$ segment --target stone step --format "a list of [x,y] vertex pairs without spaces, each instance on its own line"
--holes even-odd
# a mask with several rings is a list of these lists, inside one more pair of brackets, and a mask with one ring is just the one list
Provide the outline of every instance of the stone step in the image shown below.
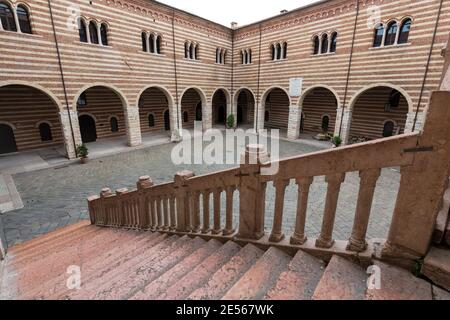
[[20,244],[18,244],[8,249],[8,253],[12,254],[16,254],[23,251],[28,251],[33,248],[44,245],[47,243],[58,241],[58,238],[76,232],[81,228],[90,225],[90,220],[84,220],[67,226],[62,227],[40,236],[33,239]]
[[282,273],[276,284],[267,294],[264,299],[273,300],[310,300],[325,270],[325,263],[322,261],[300,250],[289,263],[288,270]]
[[445,232],[444,238],[443,240],[443,244],[448,245],[446,246],[450,246],[450,219],[449,219]]
[[449,223],[450,200],[450,189],[447,189],[444,195],[441,208],[438,214],[436,221],[435,229],[433,235],[433,242],[436,244],[440,244],[444,239],[447,227]]
[[219,241],[212,239],[189,256],[159,277],[150,283],[142,290],[133,295],[129,300],[154,300],[161,295],[170,287],[201,263],[209,256],[218,250],[223,245]]
[[449,292],[434,285],[432,286],[433,296],[433,300],[439,300],[446,301],[450,301],[450,292]]
[[[87,256],[76,256],[77,261],[73,264],[80,266],[83,273],[83,279],[86,279],[92,271],[93,267],[101,262],[112,263],[125,253],[133,249],[137,246],[142,246],[151,239],[157,236],[157,234],[142,232],[129,232],[122,230],[124,234],[122,237],[104,247],[102,252],[96,252]],[[22,293],[17,299],[46,299],[57,292],[65,291],[68,274],[65,272],[57,275],[48,281],[32,289]]]
[[199,265],[188,273],[182,278],[169,288],[168,288],[166,292],[158,297],[159,300],[184,300],[195,290],[206,283],[212,275],[233,257],[241,248],[239,245],[231,241],[229,241],[213,254],[206,259]]
[[218,270],[209,280],[206,284],[199,288],[189,295],[188,299],[195,300],[217,300],[221,298],[258,260],[265,252],[250,243],[243,248],[227,263]]
[[421,272],[434,283],[439,286],[449,291],[450,291],[450,249],[441,249],[434,247],[432,247],[425,258],[422,268]]
[[313,300],[363,300],[365,297],[368,276],[361,267],[341,257],[334,255],[331,259],[322,276],[312,297]]
[[281,273],[287,270],[290,261],[292,257],[280,250],[274,247],[270,247],[264,254],[233,286],[223,297],[224,300],[259,300],[263,299],[269,290],[271,288],[275,285]]
[[204,240],[198,237],[192,239],[188,236],[184,236],[175,243],[172,251],[168,252],[166,255],[153,258],[151,261],[146,260],[136,266],[127,273],[122,273],[120,277],[115,279],[113,282],[108,282],[107,288],[98,291],[94,298],[96,300],[122,300],[127,299],[143,288],[149,283],[163,274],[196,250],[205,244]]
[[85,280],[80,290],[74,292],[70,292],[66,297],[67,299],[76,300],[80,300],[93,299],[102,289],[107,288],[107,284],[116,278],[120,278],[121,274],[125,273],[134,268],[134,266],[143,261],[150,260],[155,257],[163,257],[170,251],[173,249],[173,244],[180,238],[177,236],[172,236],[170,237],[164,237],[164,240],[138,255],[133,254],[129,259],[124,259],[120,261],[120,263],[112,266],[108,266],[100,272],[97,272],[96,276],[92,276],[89,280]]
[[422,279],[415,277],[411,272],[376,260],[373,265],[379,268],[380,281],[381,286],[378,288],[368,288],[366,294],[366,300],[432,300],[432,289],[431,284]]

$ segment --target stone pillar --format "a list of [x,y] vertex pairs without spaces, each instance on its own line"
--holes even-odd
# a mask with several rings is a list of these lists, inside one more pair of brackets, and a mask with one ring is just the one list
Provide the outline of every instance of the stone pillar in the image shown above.
[[126,107],[124,111],[127,133],[127,138],[128,146],[132,147],[140,145],[142,143],[142,139],[140,127],[139,111],[139,107]]
[[[407,118],[405,126],[405,133],[409,133],[413,131],[414,121],[416,114],[415,112],[411,112],[407,114]],[[425,118],[425,112],[419,112],[417,116],[417,119],[414,132],[415,131],[419,131],[423,129]]]
[[[59,112],[59,116],[61,125],[64,142],[66,149],[66,156],[70,159],[76,159],[76,146],[82,144],[81,136],[78,119],[78,112],[70,110],[70,118],[68,111],[64,110],[65,111]],[[72,131],[73,129],[74,137],[72,135]],[[75,139],[75,145],[73,144]],[[72,127],[70,126],[72,122]]]
[[212,128],[212,104],[207,102],[202,111],[202,120],[203,132]]
[[[182,121],[181,106],[179,105],[174,104],[172,108],[169,113],[170,119],[171,137],[171,141],[173,142],[177,142],[181,141],[183,136],[182,131]],[[179,124],[177,118],[177,116],[179,120]]]
[[261,104],[258,106],[255,102],[255,116],[254,114],[255,122],[255,129],[258,133],[259,132],[264,129],[264,119],[265,109],[263,105]]
[[[342,113],[342,108],[338,108],[336,111],[336,117],[335,130],[334,135],[339,135],[339,131],[341,130],[340,135],[342,142],[343,145],[347,144],[349,139],[350,131],[352,116],[352,111],[351,111],[347,108],[345,108],[343,114]],[[341,123],[341,118],[342,120],[342,126],[340,129]]]
[[289,108],[289,114],[288,125],[287,138],[293,140],[298,139],[299,137],[300,125],[301,119],[302,109],[296,105],[291,105]]

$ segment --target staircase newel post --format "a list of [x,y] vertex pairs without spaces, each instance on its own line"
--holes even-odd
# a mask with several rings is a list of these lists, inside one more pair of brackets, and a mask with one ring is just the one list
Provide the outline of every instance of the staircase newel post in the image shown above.
[[176,208],[177,223],[176,228],[176,232],[186,232],[190,231],[190,225],[187,224],[190,220],[190,215],[191,211],[190,208],[189,193],[189,189],[188,180],[193,177],[194,177],[194,173],[191,171],[185,170],[180,172],[176,173],[174,180],[175,186]]
[[254,144],[246,146],[245,154],[242,155],[239,176],[240,203],[239,216],[239,231],[237,237],[243,239],[252,239],[257,240],[262,238],[265,234],[264,230],[265,206],[266,183],[262,181],[260,173],[262,164],[269,161],[269,157],[263,145]]
[[152,180],[149,176],[141,176],[137,184],[137,188],[139,192],[138,198],[139,204],[139,228],[146,230],[150,229],[150,219],[149,215],[150,215],[149,205],[147,202],[148,197],[147,196],[148,191],[154,184]]

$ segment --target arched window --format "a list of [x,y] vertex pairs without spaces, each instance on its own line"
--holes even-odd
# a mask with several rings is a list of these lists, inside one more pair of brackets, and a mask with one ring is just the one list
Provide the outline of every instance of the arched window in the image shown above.
[[115,117],[111,117],[110,120],[110,124],[111,132],[118,132],[119,130],[118,119]]
[[320,44],[319,37],[317,36],[315,36],[313,40],[313,54],[319,54],[319,50]]
[[219,65],[220,61],[220,50],[218,47],[216,50],[216,63],[218,63]]
[[374,32],[374,36],[373,47],[380,47],[382,44],[384,32],[384,27],[382,24],[378,24],[380,25],[377,25]]
[[397,22],[394,21],[390,23],[389,24],[387,28],[385,41],[384,45],[386,46],[390,45],[394,45],[395,43],[397,32],[398,26]]
[[337,44],[337,33],[335,32],[333,33],[332,33],[331,37],[330,52],[336,52]]
[[270,120],[270,116],[269,111],[266,110],[264,114],[264,120],[265,122],[269,122]]
[[188,113],[189,112],[185,111],[183,113],[183,122],[185,122],[185,123],[189,121],[188,117]]
[[39,124],[39,129],[40,137],[42,142],[51,141],[53,140],[51,128],[49,124],[45,122]]
[[226,50],[222,50],[221,56],[222,62],[220,63],[225,64],[226,64],[226,58],[227,52]]
[[94,44],[98,44],[99,42],[97,26],[95,22],[93,21],[92,20],[89,24],[89,30],[90,38],[90,42]]
[[199,45],[197,44],[196,43],[194,51],[195,55],[194,59],[197,60],[199,60]]
[[149,114],[148,117],[148,126],[150,127],[154,127],[155,125],[155,119],[153,114]]
[[1,2],[0,3],[0,16],[1,24],[3,28],[3,30],[12,31],[17,31],[17,28],[12,9],[8,4]]
[[328,52],[328,36],[329,35],[325,34],[322,36],[321,47],[321,53],[323,54]]
[[161,36],[157,36],[156,39],[156,52],[157,54],[161,54],[161,45],[162,39],[161,41]]
[[193,59],[194,57],[194,44],[191,43],[189,47],[189,59]]
[[411,19],[407,18],[409,19],[404,20],[401,27],[399,36],[398,41],[399,44],[403,44],[408,42],[409,34],[412,22]]
[[329,124],[330,120],[329,116],[325,115],[322,117],[322,121],[321,126],[323,132],[328,132],[329,128]]
[[87,105],[87,101],[86,94],[84,91],[83,93],[81,93],[77,101],[77,107],[83,107]]
[[22,5],[18,5],[16,10],[19,23],[19,26],[22,33],[26,33],[30,34],[32,33],[30,20],[28,11],[26,7]]
[[242,50],[240,54],[241,54],[241,64],[244,64],[245,62],[244,56],[244,52]]
[[155,53],[155,36],[152,34],[150,34],[149,39],[149,49],[150,53]]
[[107,28],[107,25],[103,23],[102,23],[100,27],[100,33],[101,37],[102,45],[108,46]]
[[287,43],[285,43],[287,42],[283,43],[283,52],[282,59],[286,59],[287,57]]
[[275,44],[272,44],[271,47],[271,59],[274,60],[276,59],[276,51]]
[[[397,90],[393,89],[390,94],[389,96],[388,105],[389,105],[389,109],[394,108],[398,108],[398,107],[400,103],[401,93]],[[389,111],[388,109],[387,111]]]
[[87,29],[85,21],[81,18],[80,19],[79,17],[78,22],[79,38],[81,42],[85,42],[86,43],[88,42],[87,33]]
[[185,42],[185,58],[187,59],[189,58],[190,48],[189,43],[187,42]]
[[142,43],[142,50],[145,52],[147,52],[147,34],[144,32],[143,31],[141,35]]
[[278,43],[276,46],[276,51],[277,55],[276,56],[276,60],[281,60],[282,55],[280,54],[282,54],[281,49],[281,45]]
[[393,121],[389,120],[385,122],[383,129],[383,134],[382,132],[383,137],[390,137],[394,135],[395,123]]
[[253,50],[249,49],[248,54],[249,60],[248,58],[248,63],[251,64],[252,62],[252,51]]

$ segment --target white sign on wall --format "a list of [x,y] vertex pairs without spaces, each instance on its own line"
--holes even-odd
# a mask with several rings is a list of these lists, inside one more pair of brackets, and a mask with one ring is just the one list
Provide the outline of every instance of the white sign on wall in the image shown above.
[[292,78],[290,79],[289,90],[289,95],[292,97],[298,97],[301,95],[302,91],[303,82],[303,78]]

